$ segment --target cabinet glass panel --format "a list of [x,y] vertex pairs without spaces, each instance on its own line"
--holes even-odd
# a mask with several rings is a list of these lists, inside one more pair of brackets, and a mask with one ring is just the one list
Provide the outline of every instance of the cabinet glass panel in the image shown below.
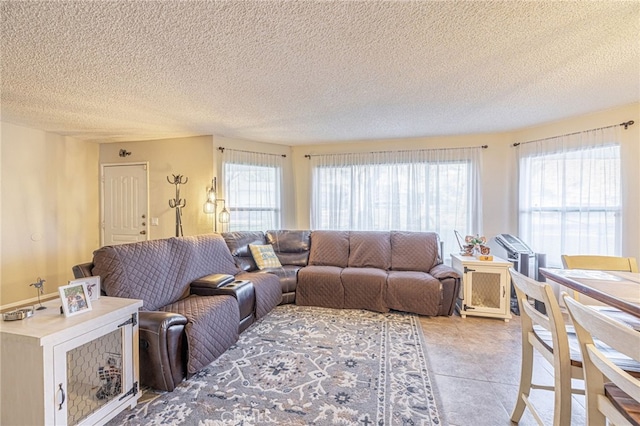
[[121,328],[111,332],[67,352],[67,389],[68,425],[75,425],[115,398],[120,396],[122,392],[122,359],[123,337]]
[[473,272],[472,283],[471,306],[477,307],[500,308],[501,298],[501,288],[500,275],[495,273]]

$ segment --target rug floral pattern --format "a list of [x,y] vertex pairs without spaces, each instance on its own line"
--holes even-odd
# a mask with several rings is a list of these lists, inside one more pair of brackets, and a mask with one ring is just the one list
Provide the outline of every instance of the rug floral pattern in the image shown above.
[[361,310],[342,310],[284,305],[277,308],[242,334],[239,341],[218,359],[169,393],[164,393],[140,403],[132,410],[125,410],[109,424],[146,425],[303,425],[441,425],[430,380],[419,321],[414,315],[398,313],[383,314]]

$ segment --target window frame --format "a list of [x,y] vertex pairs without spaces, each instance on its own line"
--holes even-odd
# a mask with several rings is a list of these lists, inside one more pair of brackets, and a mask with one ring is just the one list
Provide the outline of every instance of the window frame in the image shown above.
[[[222,162],[222,170],[226,199],[225,204],[231,215],[228,231],[265,231],[275,229],[279,229],[282,225],[283,199],[283,182],[284,164],[279,161],[273,161],[274,154],[248,153],[252,155],[250,160],[229,158],[224,158]],[[233,189],[235,185],[232,180],[236,176],[246,174],[256,173],[256,168],[263,168],[265,173],[274,173],[273,182],[266,182],[271,188],[266,198],[273,198],[273,206],[239,204],[238,192]],[[252,220],[249,215],[248,224],[238,221],[238,214],[247,213],[271,213],[271,219],[267,222],[263,219],[258,221]],[[239,184],[249,186],[251,179]],[[247,170],[233,170],[236,166]],[[253,199],[257,197],[249,196]],[[263,158],[264,162],[259,159]]]
[[[561,254],[586,254],[620,256],[622,247],[622,176],[621,145],[617,141],[608,143],[577,145],[572,143],[565,149],[561,146],[550,146],[518,156],[518,221],[519,235],[532,246],[533,250],[547,255],[547,265],[553,267],[562,267]],[[536,165],[531,163],[543,161],[546,157],[552,165],[560,161],[560,182],[554,181],[555,185],[562,185],[555,203],[550,203],[552,197],[545,199],[543,194],[538,194],[539,206],[527,198],[526,190],[535,178],[531,172]],[[587,178],[579,179],[579,186],[568,187],[567,176],[572,170],[577,169],[582,172],[590,165],[588,161],[596,164]],[[573,199],[566,195],[578,189],[581,196],[585,191],[585,182],[596,182],[592,186],[588,186],[588,195],[601,202],[586,203],[582,196]],[[551,240],[545,232],[552,228],[551,224],[559,226],[560,237]],[[597,172],[605,174],[612,174],[613,183],[599,181]],[[578,230],[578,240],[586,239],[587,243],[570,244],[577,237],[569,237]],[[576,220],[575,216],[586,216],[587,229],[583,231],[584,221]],[[591,218],[598,215],[601,217],[594,226]],[[612,241],[608,239],[610,235],[609,229],[613,231]],[[612,195],[610,185],[618,192]],[[543,215],[547,215],[547,220],[539,219]],[[605,204],[613,198],[614,204]],[[611,164],[599,162],[607,159]],[[599,156],[597,150],[602,150],[603,154]],[[548,179],[552,179],[557,176],[553,175]]]

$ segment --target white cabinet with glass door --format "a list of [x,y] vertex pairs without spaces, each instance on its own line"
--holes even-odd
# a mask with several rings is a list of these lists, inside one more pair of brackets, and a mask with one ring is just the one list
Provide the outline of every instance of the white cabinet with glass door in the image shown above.
[[464,256],[457,254],[452,254],[452,266],[462,277],[461,288],[458,303],[458,309],[462,319],[469,315],[499,318],[507,321],[511,318],[510,307],[510,291],[511,283],[509,269],[512,263],[494,256],[493,261],[486,261],[480,260],[473,256]]
[[2,358],[1,370],[2,400],[1,424],[94,425],[105,423],[125,408],[135,406],[140,395],[138,361],[138,311],[142,304],[141,300],[107,297],[93,301],[91,310],[71,317],[60,314],[60,299],[44,303],[47,309],[35,311],[34,316],[19,321],[3,322],[0,329]]

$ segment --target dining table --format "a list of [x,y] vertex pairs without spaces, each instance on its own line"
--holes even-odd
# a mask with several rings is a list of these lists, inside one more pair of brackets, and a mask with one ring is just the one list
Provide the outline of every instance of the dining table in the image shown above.
[[632,316],[640,320],[640,273],[634,272],[569,269],[540,268],[540,273],[546,278],[598,301]]

